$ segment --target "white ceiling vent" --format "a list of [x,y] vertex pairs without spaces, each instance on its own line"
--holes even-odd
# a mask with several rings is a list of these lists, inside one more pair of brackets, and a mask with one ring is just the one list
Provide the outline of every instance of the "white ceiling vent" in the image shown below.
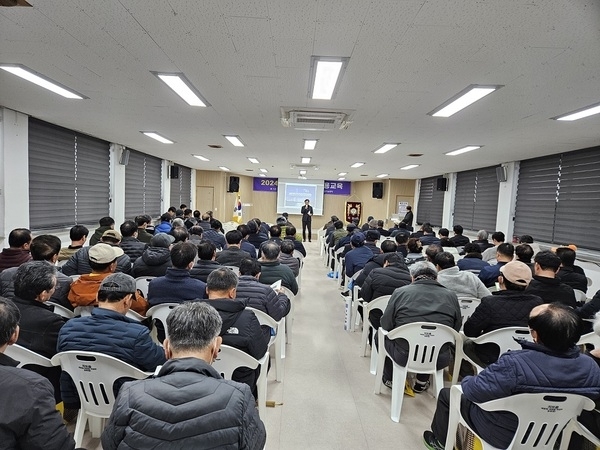
[[351,123],[350,116],[353,111],[337,111],[318,109],[287,108],[281,107],[281,121],[283,126],[292,128],[303,131],[326,131],[338,129],[347,129]]

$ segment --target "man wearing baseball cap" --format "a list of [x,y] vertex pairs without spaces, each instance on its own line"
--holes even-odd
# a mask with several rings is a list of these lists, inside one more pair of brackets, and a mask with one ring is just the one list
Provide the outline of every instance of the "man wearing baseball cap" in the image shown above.
[[[538,296],[525,291],[532,279],[531,269],[525,264],[519,261],[511,261],[501,267],[498,279],[500,290],[495,292],[491,295],[482,298],[481,303],[465,323],[463,330],[466,336],[474,338],[491,331],[501,328],[516,326],[527,327],[530,311],[535,307],[543,303],[542,299]],[[464,346],[465,353],[483,368],[496,361],[499,356],[499,348],[494,344],[474,344],[469,339]]]
[[[135,302],[136,292],[135,280],[131,276],[121,273],[100,272],[94,280],[101,278],[96,286],[97,308],[93,309],[90,316],[77,317],[70,320],[62,327],[58,337],[57,349],[59,352],[77,350],[99,352],[117,358],[142,370],[151,372],[166,361],[164,350],[152,341],[147,327],[136,321],[127,317],[126,314]],[[61,379],[61,391],[66,408],[79,409],[79,398],[70,377],[63,372]],[[92,257],[104,261],[113,257],[113,261],[107,264],[113,265],[115,259],[100,243],[92,247],[92,251],[100,248],[100,253],[90,252]]]
[[[105,243],[99,243],[89,249],[89,264],[92,271],[88,274],[81,275],[81,277],[72,283],[68,298],[71,304],[74,308],[80,306],[95,306],[97,303],[97,296],[98,290],[102,281],[115,271],[117,264],[117,259],[124,254],[123,250],[119,247],[110,245]],[[143,297],[137,297],[131,307],[137,312],[144,314],[147,308],[147,303]]]

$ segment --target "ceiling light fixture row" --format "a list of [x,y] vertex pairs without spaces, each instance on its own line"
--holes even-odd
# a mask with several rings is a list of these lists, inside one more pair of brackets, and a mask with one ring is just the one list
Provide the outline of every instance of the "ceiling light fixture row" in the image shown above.
[[497,90],[503,87],[503,85],[482,85],[472,84],[427,114],[436,117],[441,117],[448,118],[470,105]]

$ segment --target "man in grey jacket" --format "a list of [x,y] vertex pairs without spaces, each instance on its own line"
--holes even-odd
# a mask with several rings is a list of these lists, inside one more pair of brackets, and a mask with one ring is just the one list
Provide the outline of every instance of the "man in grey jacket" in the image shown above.
[[188,448],[201,449],[220,448],[243,449],[263,449],[266,441],[265,427],[259,417],[251,391],[247,385],[223,379],[211,365],[218,355],[221,342],[220,334],[222,322],[218,312],[209,304],[202,302],[188,302],[174,308],[167,318],[169,338],[164,341],[165,351],[168,360],[155,377],[125,384],[121,389],[106,427],[102,435],[102,445],[105,450],[117,449],[125,441],[128,448],[152,448],[173,449]]
[[458,297],[467,297],[480,299],[491,294],[482,281],[474,273],[467,271],[461,271],[455,264],[454,256],[448,252],[439,252],[434,259],[434,263],[438,272],[438,276],[437,281],[447,288],[455,292]]

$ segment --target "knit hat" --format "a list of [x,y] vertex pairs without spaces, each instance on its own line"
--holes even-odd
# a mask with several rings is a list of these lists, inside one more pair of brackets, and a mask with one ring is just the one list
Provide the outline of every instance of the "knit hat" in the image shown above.
[[168,248],[175,240],[175,238],[171,235],[164,233],[158,233],[151,238],[150,242],[150,246],[157,247],[161,247]]
[[89,261],[100,264],[105,264],[109,263],[113,261],[125,253],[120,247],[114,247],[108,244],[104,243],[99,243],[89,248]]
[[119,272],[110,275],[105,278],[101,283],[99,290],[115,292],[119,292],[136,293],[136,284],[134,278],[129,275]]
[[532,278],[532,273],[530,267],[522,262],[518,261],[512,261],[500,267],[500,272],[504,278],[513,284],[520,286],[528,286]]

